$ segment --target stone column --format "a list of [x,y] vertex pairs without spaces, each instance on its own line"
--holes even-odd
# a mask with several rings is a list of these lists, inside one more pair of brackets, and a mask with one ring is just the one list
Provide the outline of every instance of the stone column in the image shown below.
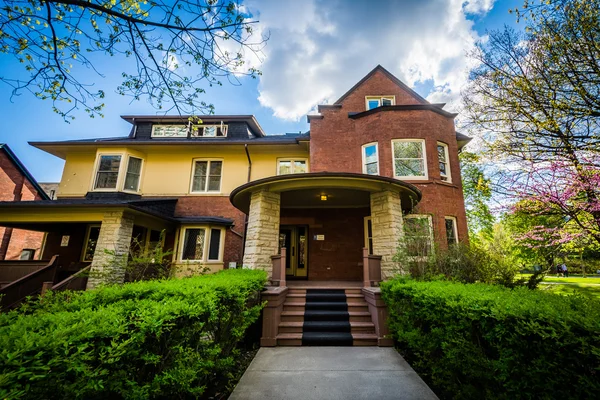
[[123,283],[125,276],[125,266],[127,262],[131,241],[134,222],[134,217],[124,211],[111,211],[104,214],[100,230],[98,241],[95,248],[93,260],[91,266],[91,270],[86,289],[92,289],[102,284],[119,283]]
[[403,223],[402,212],[399,193],[387,190],[370,194],[370,202],[372,226],[373,248],[373,254],[382,257],[381,264],[382,279],[390,278],[393,274],[399,272],[397,263],[392,260],[397,251],[399,241],[403,234]]
[[280,217],[280,194],[266,191],[259,191],[252,193],[251,197],[246,237],[246,242],[243,263],[244,268],[257,269],[263,269],[267,271],[270,279],[272,272],[272,265],[271,256],[277,254],[278,248]]

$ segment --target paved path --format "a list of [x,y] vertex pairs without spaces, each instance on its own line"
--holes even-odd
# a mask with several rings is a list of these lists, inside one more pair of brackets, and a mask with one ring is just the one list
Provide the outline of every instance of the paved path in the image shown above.
[[435,395],[401,356],[392,348],[366,347],[276,347],[274,348],[261,348],[243,376],[229,399],[233,400],[316,399],[333,400],[376,399],[380,400],[391,399],[438,399]]

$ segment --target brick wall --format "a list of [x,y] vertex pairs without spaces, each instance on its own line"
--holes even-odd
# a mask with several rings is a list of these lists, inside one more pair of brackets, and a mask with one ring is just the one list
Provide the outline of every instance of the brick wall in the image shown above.
[[[311,172],[347,172],[362,173],[362,145],[373,142],[378,142],[380,176],[393,177],[392,139],[413,138],[426,140],[428,181],[408,181],[422,190],[423,198],[415,212],[432,215],[434,226],[434,237],[441,246],[446,246],[444,216],[456,216],[459,240],[468,240],[468,235],[456,139],[453,119],[428,110],[392,111],[375,113],[358,119],[350,119],[347,113],[366,111],[365,96],[374,95],[395,95],[396,105],[411,104],[419,104],[420,101],[398,86],[384,72],[378,71],[343,100],[341,107],[324,107],[321,112],[323,119],[311,119],[310,135]],[[437,141],[448,144],[452,184],[441,182],[437,154]]]
[[[0,150],[0,201],[28,201],[41,199],[33,185],[24,176],[9,157],[4,150]],[[44,234],[43,232],[38,232],[0,227],[0,260],[15,260],[19,259],[22,249],[36,249],[35,258],[37,259],[41,258],[40,250],[42,245]]]

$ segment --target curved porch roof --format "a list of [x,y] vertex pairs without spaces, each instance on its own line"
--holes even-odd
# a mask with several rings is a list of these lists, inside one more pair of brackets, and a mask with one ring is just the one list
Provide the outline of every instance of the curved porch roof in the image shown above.
[[[370,193],[386,190],[391,190],[399,193],[403,210],[410,210],[420,201],[422,196],[420,190],[413,185],[399,180],[387,177],[353,173],[343,173],[317,172],[316,173],[292,174],[274,176],[249,182],[234,189],[230,195],[230,201],[237,208],[245,213],[249,211],[251,193],[262,190],[281,193],[281,208],[311,208],[318,207],[325,208],[368,207],[370,203]],[[326,201],[321,200],[322,195],[328,196]]]

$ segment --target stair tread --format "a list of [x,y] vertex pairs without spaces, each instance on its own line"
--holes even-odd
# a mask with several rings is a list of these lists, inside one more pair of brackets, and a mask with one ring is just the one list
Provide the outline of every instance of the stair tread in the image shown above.
[[[299,297],[304,298],[306,297],[306,293],[288,293],[287,297]],[[363,294],[359,294],[352,293],[348,294],[345,294],[346,297],[357,298],[364,298],[364,296]]]
[[[351,316],[370,316],[370,313],[367,311],[348,311],[347,313]],[[305,311],[284,311],[283,310],[282,315],[295,316],[303,316],[305,313]],[[340,311],[336,311],[334,312],[338,312]],[[313,312],[315,311],[310,311]]]
[[[304,322],[292,321],[290,322],[280,322],[279,327],[303,327]],[[371,322],[349,322],[352,327],[374,327],[374,324]],[[326,322],[324,321],[317,321],[320,322]]]
[[[313,333],[322,335],[323,334],[339,334],[336,332],[307,332],[303,333],[280,333],[275,337],[278,339],[302,339],[303,334],[311,334]],[[351,333],[353,339],[377,339],[377,335],[374,333]],[[341,335],[345,335],[344,333],[340,333]]]

